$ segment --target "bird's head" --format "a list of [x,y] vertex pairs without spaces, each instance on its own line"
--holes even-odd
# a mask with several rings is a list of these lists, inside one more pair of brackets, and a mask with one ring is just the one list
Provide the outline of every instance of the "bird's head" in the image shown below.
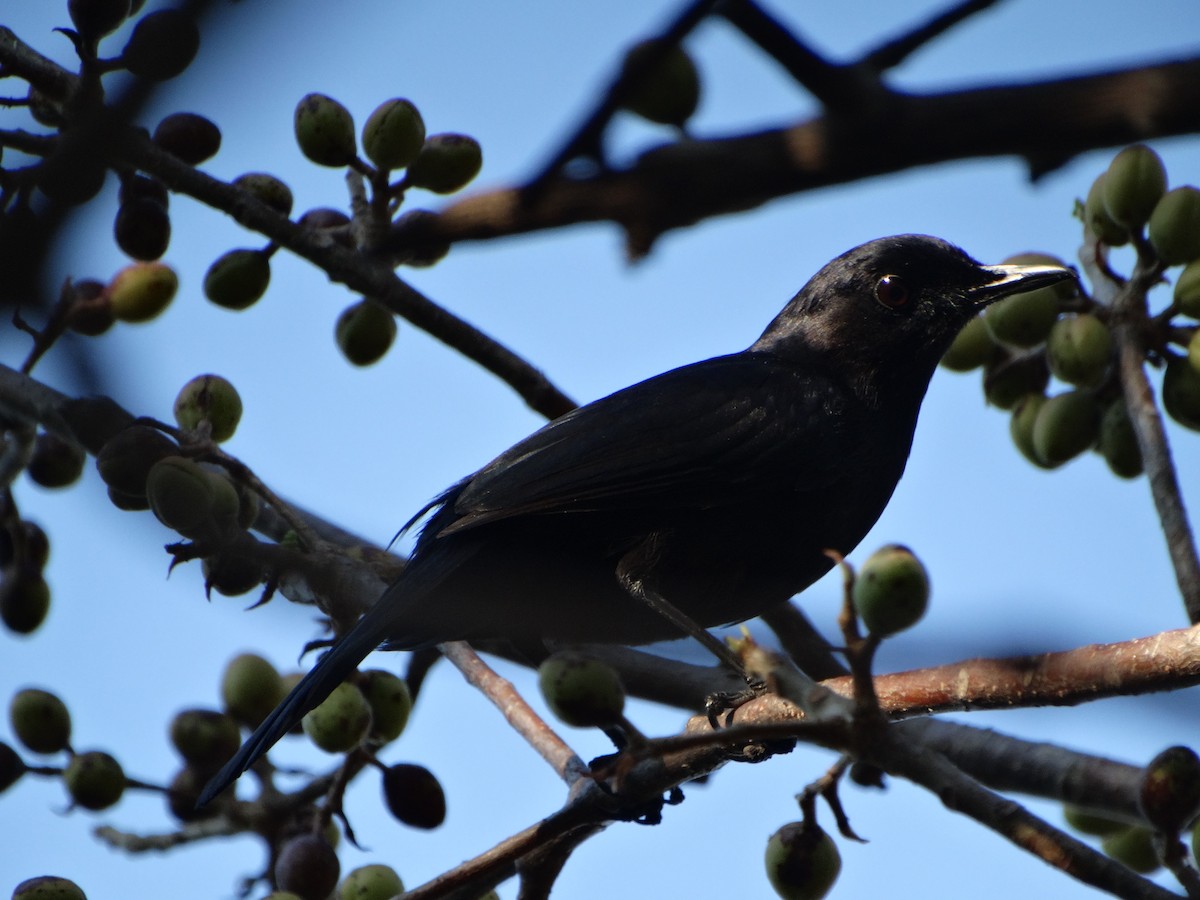
[[983,265],[945,240],[923,235],[902,235],[870,241],[843,254],[824,266],[782,310],[751,349],[783,355],[824,355],[844,371],[889,375],[902,372],[927,381],[936,365],[962,327],[989,304],[1004,297],[1075,278],[1071,270],[1053,265]]

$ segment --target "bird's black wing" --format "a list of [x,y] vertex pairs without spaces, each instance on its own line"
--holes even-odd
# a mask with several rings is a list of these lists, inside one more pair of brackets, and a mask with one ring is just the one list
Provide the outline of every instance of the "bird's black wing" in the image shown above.
[[644,381],[562,416],[505,452],[447,495],[436,533],[444,535],[516,516],[602,511],[703,509],[717,506],[757,490],[784,490],[827,482],[842,461],[849,440],[841,412],[850,399],[840,385],[813,369],[763,353],[740,353],[693,364]]

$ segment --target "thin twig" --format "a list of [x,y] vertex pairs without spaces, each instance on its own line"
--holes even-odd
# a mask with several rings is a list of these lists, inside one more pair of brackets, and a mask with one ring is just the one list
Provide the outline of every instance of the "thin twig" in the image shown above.
[[863,57],[863,64],[874,71],[881,72],[896,67],[910,55],[958,24],[970,17],[995,5],[998,0],[965,0],[896,38],[887,41]]

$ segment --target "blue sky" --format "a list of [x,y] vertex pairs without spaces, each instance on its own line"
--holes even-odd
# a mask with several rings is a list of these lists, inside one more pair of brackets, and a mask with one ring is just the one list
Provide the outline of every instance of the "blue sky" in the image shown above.
[[[985,262],[1033,248],[1072,258],[1081,237],[1070,208],[1112,156],[1107,150],[1083,156],[1033,186],[1016,159],[955,163],[795,197],[666,236],[647,260],[629,266],[616,229],[601,224],[456,248],[437,268],[403,273],[419,289],[532,361],[572,397],[585,402],[661,370],[746,346],[820,264],[851,246],[888,233],[927,232],[951,239]],[[263,243],[221,215],[174,197],[171,261],[183,281],[177,304],[153,326],[120,326],[96,342],[116,399],[133,411],[168,419],[176,390],[195,373],[218,371],[239,386],[247,413],[229,447],[282,494],[382,544],[430,497],[540,424],[507,387],[406,324],[385,361],[365,371],[346,366],[331,340],[336,315],[355,299],[304,262],[277,255],[267,298],[242,315],[211,307],[199,292],[204,270],[224,250]],[[486,162],[476,187],[502,186],[533,172],[585,110],[626,44],[659,28],[676,4],[625,0],[603,4],[426,2],[292,3],[224,6],[192,69],[159,93],[144,122],[184,108],[212,117],[226,133],[221,153],[204,168],[221,178],[264,169],[287,179],[300,209],[346,204],[341,174],[306,163],[290,138],[293,103],[314,89],[338,97],[362,121],[381,100],[406,95],[420,107],[431,131],[467,131],[482,142]],[[883,649],[881,669],[1134,638],[1186,624],[1144,480],[1119,483],[1093,455],[1051,473],[1035,470],[1009,446],[1007,415],[983,407],[978,378],[941,372],[933,380],[905,479],[857,558],[894,539],[912,545],[930,568],[935,592],[927,621]],[[165,724],[180,707],[213,704],[224,660],[253,648],[288,670],[315,631],[311,613],[278,601],[247,615],[240,600],[203,600],[198,567],[166,575],[169,534],[150,517],[112,509],[91,470],[80,486],[62,493],[19,484],[18,501],[52,536],[53,613],[32,641],[0,636],[0,696],[30,684],[56,690],[73,710],[77,748],[107,748],[138,778],[165,782],[175,769]],[[365,776],[347,806],[367,853],[344,849],[343,868],[386,860],[413,886],[524,827],[563,802],[560,783],[448,666],[437,669],[411,726],[384,758],[425,763],[445,781],[450,817],[438,832],[414,833],[378,813],[378,785]],[[729,766],[655,828],[614,824],[567,865],[556,897],[771,895],[760,862],[767,835],[797,814],[792,795],[834,761],[827,752],[804,750],[762,766]],[[1196,53],[1200,40],[1194,2],[1061,2],[1012,1],[974,19],[894,72],[896,86],[927,91],[1049,76]],[[61,785],[30,777],[0,798],[8,831],[0,865],[0,890],[47,871],[75,877],[92,900],[169,893],[184,900],[233,896],[237,877],[263,865],[259,844],[245,837],[136,860],[102,847],[87,834],[95,823],[154,832],[172,827],[158,797],[130,796],[112,811],[64,815]],[[870,845],[841,844],[845,870],[834,897],[877,897],[885,887],[931,898],[1019,895],[1095,895],[940,807],[936,799],[894,781],[886,795],[847,789],[848,814]],[[964,716],[966,722],[1140,762],[1172,743],[1200,745],[1195,694],[1110,701],[1085,708]],[[695,133],[713,136],[795,120],[814,110],[810,99],[728,27],[714,21],[691,41],[706,85]],[[831,58],[847,59],[941,5],[864,1],[774,8]],[[49,277],[108,277],[124,263],[111,238],[111,203],[74,222]],[[0,19],[44,53],[65,60],[64,5],[17,0]],[[1200,139],[1154,141],[1174,184],[1200,182]],[[1197,435],[1170,429],[1186,498],[1200,497]],[[829,578],[806,591],[803,604],[820,627],[833,631],[839,585]],[[636,704],[630,716],[648,734],[668,734],[683,725],[681,712]],[[663,135],[623,120],[613,136],[618,154],[635,152]],[[322,768],[332,760],[291,740],[279,759]],[[585,759],[606,751],[602,737],[568,729],[567,737]],[[51,356],[37,374],[66,391],[81,390]],[[529,673],[500,667],[538,703]],[[24,353],[11,333],[0,344],[9,365]],[[414,195],[412,204],[437,209],[442,198]]]

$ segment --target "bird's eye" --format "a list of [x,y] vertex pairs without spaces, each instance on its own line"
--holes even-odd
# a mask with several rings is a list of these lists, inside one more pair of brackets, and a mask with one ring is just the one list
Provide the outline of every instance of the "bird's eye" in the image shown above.
[[902,309],[908,305],[912,296],[909,286],[901,277],[894,275],[886,275],[879,279],[875,289],[876,298],[881,304],[890,309]]

